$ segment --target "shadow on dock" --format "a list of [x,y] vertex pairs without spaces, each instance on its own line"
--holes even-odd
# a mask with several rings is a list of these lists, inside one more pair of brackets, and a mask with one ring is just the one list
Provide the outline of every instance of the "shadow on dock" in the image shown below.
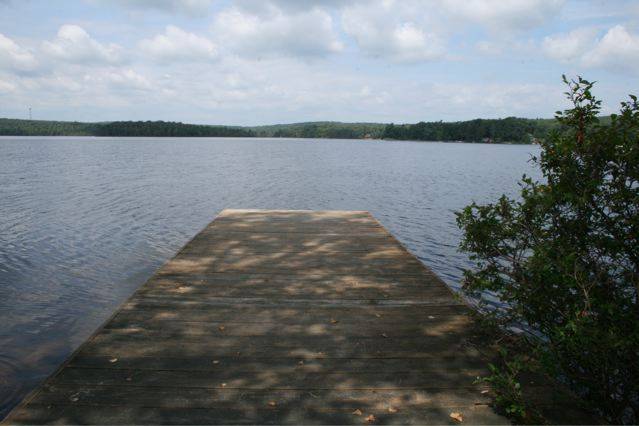
[[[473,342],[475,330],[467,307],[455,297],[440,279],[407,251],[367,212],[332,212],[225,210],[129,299],[51,378],[12,412],[6,423],[134,424],[287,423],[320,424],[455,423],[450,414],[461,413],[466,424],[508,424],[508,420],[493,411],[483,385],[473,384],[477,376],[486,374],[486,360]],[[549,387],[540,387],[537,394],[559,406],[564,396]]]

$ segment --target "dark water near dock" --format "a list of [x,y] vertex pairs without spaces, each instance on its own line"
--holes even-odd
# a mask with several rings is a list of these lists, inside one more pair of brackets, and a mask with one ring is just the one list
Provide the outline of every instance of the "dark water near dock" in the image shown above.
[[223,208],[321,209],[370,210],[397,238],[455,289],[467,262],[465,255],[456,252],[460,234],[453,213],[473,200],[481,202],[491,201],[503,193],[514,195],[522,173],[537,176],[528,158],[539,150],[536,146],[364,141],[249,139],[0,138],[0,418],[55,368],[141,284]]

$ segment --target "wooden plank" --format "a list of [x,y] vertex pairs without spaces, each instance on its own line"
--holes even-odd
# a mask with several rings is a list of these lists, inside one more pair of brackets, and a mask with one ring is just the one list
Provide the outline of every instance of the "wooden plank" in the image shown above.
[[[322,317],[333,317],[340,314],[344,317],[351,316],[355,318],[390,317],[402,317],[406,320],[424,317],[424,307],[428,305],[434,315],[441,314],[456,314],[468,312],[467,308],[458,301],[452,299],[446,304],[415,301],[411,303],[405,303],[401,300],[372,301],[368,300],[353,301],[347,300],[337,300],[332,304],[321,304],[320,298],[317,306],[306,306],[309,304],[302,301],[296,302],[289,299],[276,299],[262,303],[254,297],[255,303],[242,303],[241,298],[230,298],[228,304],[222,304],[207,300],[192,301],[167,298],[138,298],[134,296],[122,307],[121,311],[136,310],[167,310],[179,314],[187,314],[181,311],[194,312],[200,310],[211,312],[212,318],[220,318],[233,316],[234,311],[258,315],[263,318],[275,318],[288,317],[296,315],[306,318],[318,315]],[[214,311],[211,306],[218,306]]]
[[133,314],[122,314],[106,325],[105,330],[119,330],[123,333],[181,337],[190,335],[202,337],[215,336],[237,336],[250,337],[279,335],[285,337],[319,336],[323,335],[353,337],[378,337],[384,334],[398,338],[413,338],[418,339],[422,336],[434,336],[458,332],[467,328],[471,324],[471,320],[465,315],[446,318],[434,318],[425,323],[420,323],[397,321],[351,322],[343,322],[337,319],[332,319],[323,323],[318,322],[303,324],[296,322],[292,324],[284,324],[277,322],[243,322],[239,319],[235,321],[192,322],[186,321],[157,321],[141,319]]
[[185,297],[181,299],[172,295],[140,297],[133,298],[125,305],[124,309],[142,309],[150,307],[154,308],[168,305],[171,309],[208,310],[215,306],[227,306],[232,303],[239,307],[244,306],[262,306],[266,308],[285,308],[294,304],[299,309],[305,307],[343,307],[344,309],[377,306],[382,308],[389,307],[416,307],[437,306],[456,305],[460,302],[452,301],[446,297],[433,297],[423,300],[381,298],[375,299],[325,299],[270,297],[205,297],[198,299]]
[[385,409],[391,405],[403,410],[413,407],[417,409],[432,408],[444,406],[458,406],[472,401],[477,405],[490,403],[488,397],[476,388],[439,389],[401,390],[379,390],[375,392],[368,390],[316,390],[311,392],[302,390],[256,390],[180,388],[168,387],[153,387],[141,392],[138,386],[86,386],[79,391],[76,385],[58,385],[46,387],[37,400],[38,404],[67,405],[73,403],[77,405],[112,406],[126,405],[144,407],[187,408],[242,408],[249,411],[258,407],[268,407],[270,401],[281,404],[292,404],[309,409],[325,409],[329,407],[335,410],[345,409],[349,414],[365,405]]
[[414,344],[401,338],[397,339],[368,338],[348,339],[344,336],[340,339],[320,339],[314,336],[296,340],[289,339],[281,340],[271,338],[253,342],[256,338],[234,339],[210,337],[206,339],[184,337],[179,339],[144,337],[113,337],[106,333],[102,333],[83,347],[83,352],[98,355],[120,356],[129,354],[136,356],[208,356],[215,357],[220,356],[269,357],[313,358],[320,357],[351,358],[434,358],[458,354],[462,356],[479,356],[477,350],[470,346],[459,336],[433,337],[428,336],[420,339],[420,343]]
[[427,287],[433,287],[447,291],[440,280],[432,274],[426,273],[416,277],[410,276],[386,276],[364,275],[357,276],[339,275],[328,278],[322,275],[300,274],[296,273],[280,274],[234,273],[229,272],[221,274],[178,274],[157,276],[148,281],[147,285],[143,286],[139,291],[145,291],[160,285],[170,283],[188,284],[190,286],[199,286],[209,288],[214,288],[222,286],[230,290],[236,287],[252,286],[259,287],[266,287],[273,290],[286,286],[297,284],[300,288],[307,290],[326,285],[333,292],[338,292],[350,289],[373,288],[382,288],[388,290],[394,290],[393,297],[396,291],[400,291],[405,287],[422,290]]
[[125,370],[213,371],[232,368],[237,371],[244,372],[260,372],[269,369],[292,369],[303,372],[380,371],[413,371],[434,372],[446,370],[451,371],[484,371],[486,367],[484,360],[480,358],[468,359],[454,355],[448,357],[430,358],[407,358],[399,362],[392,358],[372,358],[368,359],[346,358],[286,358],[257,358],[236,356],[226,357],[214,357],[210,354],[198,357],[191,357],[184,355],[170,358],[164,355],[148,357],[139,357],[126,354],[119,357],[95,355],[81,351],[69,362],[68,366],[80,368],[107,368]]
[[315,410],[302,408],[296,403],[283,403],[274,407],[268,406],[253,406],[249,409],[243,406],[222,409],[216,408],[202,408],[204,409],[165,407],[140,407],[127,405],[107,406],[64,405],[60,406],[35,404],[31,410],[19,408],[13,417],[14,423],[29,424],[131,424],[131,419],[135,419],[137,424],[353,424],[357,425],[368,424],[366,418],[373,414],[378,424],[457,424],[449,417],[449,413],[463,410],[465,422],[469,424],[493,424],[506,425],[510,424],[505,418],[496,414],[492,408],[484,405],[438,406],[434,408],[425,408],[407,409],[393,413],[388,412],[388,408],[372,408],[367,405],[362,407],[362,415],[352,414],[360,408],[332,408],[328,399],[327,406]]
[[239,305],[234,308],[219,306],[214,309],[183,309],[183,305],[172,305],[168,303],[160,303],[148,304],[139,302],[134,305],[127,303],[116,315],[113,321],[153,321],[159,325],[174,321],[221,323],[241,323],[248,324],[261,323],[287,325],[301,325],[305,326],[314,325],[322,326],[336,320],[343,324],[353,323],[366,325],[374,322],[397,325],[409,323],[426,325],[440,321],[456,321],[461,316],[465,316],[468,310],[465,306],[457,305],[429,305],[426,316],[419,314],[426,309],[422,306],[384,306],[376,305],[369,307],[358,306],[346,308],[342,306],[333,307],[329,306],[303,308],[295,307],[275,308],[268,306],[251,306]]
[[433,301],[437,298],[442,298],[446,305],[450,303],[450,292],[439,285],[400,285],[396,282],[387,284],[370,283],[359,283],[355,285],[345,285],[331,281],[317,282],[311,282],[303,280],[293,280],[269,282],[265,280],[257,281],[237,281],[233,284],[228,280],[205,280],[193,282],[186,277],[170,277],[166,279],[158,279],[151,283],[138,293],[136,297],[174,297],[183,300],[202,300],[215,297],[238,298],[247,296],[256,297],[283,298],[298,298],[302,299],[317,298],[324,300],[382,300],[386,299],[399,300],[414,300]]
[[354,389],[383,390],[416,389],[428,388],[439,389],[454,389],[460,387],[472,387],[479,371],[484,374],[485,370],[466,369],[455,371],[393,371],[389,372],[357,371],[334,372],[330,371],[312,372],[300,371],[288,368],[271,368],[260,371],[238,371],[232,368],[204,371],[174,370],[136,370],[84,368],[67,367],[58,376],[55,384],[76,385],[94,385],[150,387],[160,386],[178,388],[236,389],[323,390],[331,389],[348,390]]
[[468,342],[474,333],[468,308],[454,297],[440,279],[406,250],[368,212],[225,210],[140,288],[54,375],[12,412],[5,422],[13,424],[142,424],[255,424],[278,423],[363,424],[371,413],[379,423],[451,424],[450,411],[462,411],[466,423],[506,424],[506,420],[490,408],[482,387],[473,383],[477,375],[486,373],[486,363],[478,349]]

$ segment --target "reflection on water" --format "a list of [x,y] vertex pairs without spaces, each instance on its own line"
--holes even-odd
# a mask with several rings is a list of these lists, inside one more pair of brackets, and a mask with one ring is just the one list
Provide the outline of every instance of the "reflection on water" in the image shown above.
[[503,193],[515,195],[521,174],[537,175],[528,160],[538,147],[402,142],[244,139],[0,138],[0,417],[51,372],[155,270],[224,208],[334,209],[369,210],[420,259],[435,270],[451,287],[457,287],[462,268],[468,265],[466,257],[456,251],[459,235],[453,212],[473,200],[488,201]]

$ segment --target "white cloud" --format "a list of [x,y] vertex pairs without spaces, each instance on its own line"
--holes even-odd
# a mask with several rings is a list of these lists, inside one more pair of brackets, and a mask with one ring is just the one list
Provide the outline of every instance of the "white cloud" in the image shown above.
[[432,60],[443,57],[445,53],[445,44],[442,36],[435,31],[428,31],[426,27],[432,28],[416,11],[414,2],[409,2],[396,3],[392,1],[384,1],[373,4],[362,3],[345,9],[342,15],[342,25],[346,33],[353,37],[362,51],[370,56],[386,58],[400,62],[416,62]]
[[159,34],[152,38],[142,40],[139,44],[140,49],[145,53],[154,59],[160,61],[170,61],[179,59],[197,61],[208,61],[217,57],[217,47],[213,42],[206,38],[185,31],[175,26],[169,25],[163,34]]
[[38,64],[36,59],[33,54],[26,49],[21,47],[11,39],[0,33],[0,68],[8,69],[14,71],[31,71],[35,69]]
[[14,84],[9,81],[5,81],[1,79],[0,80],[0,93],[6,93],[13,92],[17,89],[16,88],[15,84]]
[[277,8],[289,12],[301,12],[310,10],[316,8],[330,9],[339,8],[344,6],[351,5],[356,2],[368,0],[235,0],[235,4],[240,8],[251,13],[267,13],[274,8]]
[[341,51],[343,47],[334,30],[332,17],[327,13],[319,9],[314,9],[293,14],[287,14],[276,8],[271,8],[267,14],[253,14],[238,8],[233,8],[222,11],[217,15],[212,28],[213,32],[222,45],[233,52],[254,57],[271,56],[291,56],[306,57],[323,56]]
[[613,69],[631,70],[637,73],[639,65],[639,35],[630,33],[623,25],[617,25],[610,29],[596,44],[592,50],[586,52],[582,57],[582,61],[585,66]]
[[476,49],[481,53],[487,55],[498,55],[503,52],[504,46],[502,43],[498,43],[486,40],[483,40],[476,43]]
[[518,31],[531,29],[542,24],[556,16],[564,4],[565,0],[444,0],[442,5],[450,15],[459,17],[482,25],[493,31],[514,30]]
[[597,38],[595,29],[589,28],[576,29],[566,34],[561,34],[545,37],[542,46],[546,55],[556,60],[566,63],[570,63],[588,68],[600,68],[615,71],[631,71],[636,73],[639,66],[639,35],[631,33],[622,25],[617,25],[607,30],[603,37]]
[[[342,9],[342,22],[345,32],[355,39],[359,47],[368,55],[385,58],[401,62],[415,62],[426,61],[455,56],[448,53],[448,41],[455,35],[459,35],[478,26],[486,28],[489,32],[500,35],[499,41],[487,40],[475,43],[481,53],[500,54],[507,45],[514,45],[511,33],[521,33],[543,24],[554,18],[563,6],[565,0],[386,0],[372,0],[367,2],[357,2]],[[508,37],[509,43],[503,43]]]
[[[21,105],[48,106],[50,114],[73,119],[107,120],[117,118],[158,119],[239,124],[267,123],[321,119],[408,122],[516,115],[547,117],[562,105],[562,89],[551,58],[571,65],[566,71],[574,73],[573,65],[614,70],[639,69],[637,30],[632,17],[620,15],[620,7],[611,8],[617,15],[573,19],[558,0],[216,0],[79,0],[101,5],[74,10],[73,18],[92,34],[75,25],[65,25],[45,43],[38,34],[52,29],[73,6],[62,6],[58,16],[32,2],[14,1],[3,21],[16,21],[3,28],[4,38],[0,37],[0,88],[3,114],[23,114]],[[607,102],[616,103],[633,83],[632,76],[619,71],[597,89]],[[567,29],[565,34],[549,34],[547,23]],[[569,30],[585,22],[598,30]],[[43,22],[40,30],[24,33],[35,22]],[[484,60],[482,54],[502,55],[494,60]],[[414,64],[409,67],[387,66],[393,62]],[[625,19],[628,26],[613,27]],[[367,60],[364,55],[380,58],[376,61]],[[552,74],[537,72],[548,68]],[[578,9],[573,0],[568,7]],[[210,24],[209,33],[201,27]]]
[[111,43],[107,44],[102,44],[94,39],[80,26],[67,24],[60,27],[56,38],[52,41],[47,41],[43,42],[42,47],[43,51],[51,57],[71,63],[115,63],[121,61],[121,48],[116,44]]
[[103,4],[114,3],[127,8],[143,10],[155,9],[160,11],[184,14],[194,16],[205,14],[209,9],[212,3],[212,0],[89,0],[94,3]]
[[542,43],[542,48],[545,54],[551,58],[564,62],[569,62],[579,58],[592,46],[596,36],[596,29],[590,28],[577,29],[565,34],[559,34],[545,37]]
[[[146,77],[131,69],[127,69],[121,70],[117,69],[115,70],[110,70],[98,75],[98,79],[104,81],[108,84],[116,88],[140,90],[147,90],[152,88],[152,84]],[[90,79],[93,77],[89,76],[87,77]]]
[[499,54],[504,46],[503,32],[521,32],[543,24],[554,17],[564,4],[564,0],[378,0],[365,2],[357,2],[343,8],[342,23],[345,32],[353,37],[359,46],[366,54],[389,59],[400,62],[416,62],[433,60],[453,56],[447,54],[447,41],[452,35],[462,33],[474,25],[481,25],[492,33],[503,33],[499,43],[489,40],[481,41],[475,45],[481,53]]
[[501,117],[537,114],[538,118],[548,116],[554,105],[555,110],[562,105],[563,96],[559,85],[531,84],[501,84],[490,83],[486,84],[434,84],[430,92],[435,99],[445,100],[450,105],[462,112],[466,119],[481,117]]

